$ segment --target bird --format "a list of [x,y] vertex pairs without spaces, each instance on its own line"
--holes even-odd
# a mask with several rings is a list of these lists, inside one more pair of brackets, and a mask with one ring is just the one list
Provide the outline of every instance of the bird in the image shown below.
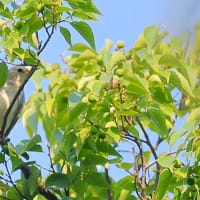
[[24,94],[24,90],[22,89],[19,94],[17,98],[14,101],[14,103],[8,114],[7,111],[12,103],[12,102],[16,95],[18,93],[21,86],[24,82],[30,73],[32,69],[32,66],[18,66],[18,65],[10,68],[8,72],[8,76],[7,80],[3,86],[0,90],[0,144],[8,143],[6,142],[8,141],[7,137],[19,118],[20,111],[22,110],[25,100]]

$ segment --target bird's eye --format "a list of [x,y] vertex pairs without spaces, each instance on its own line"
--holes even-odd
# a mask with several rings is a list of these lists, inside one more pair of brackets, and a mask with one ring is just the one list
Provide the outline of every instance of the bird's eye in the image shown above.
[[18,68],[17,70],[19,73],[23,73],[23,69],[22,68]]

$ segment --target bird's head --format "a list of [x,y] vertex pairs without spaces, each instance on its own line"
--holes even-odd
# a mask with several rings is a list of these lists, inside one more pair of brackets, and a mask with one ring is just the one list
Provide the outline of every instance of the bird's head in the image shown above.
[[14,81],[17,86],[21,85],[27,77],[31,71],[32,70],[32,66],[15,66],[9,69],[8,78],[8,82],[9,80]]

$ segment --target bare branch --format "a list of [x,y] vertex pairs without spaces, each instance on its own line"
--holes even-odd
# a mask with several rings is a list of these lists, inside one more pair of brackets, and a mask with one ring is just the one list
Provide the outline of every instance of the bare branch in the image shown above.
[[39,188],[39,193],[47,199],[50,200],[58,200],[58,198],[46,188],[41,184],[40,186],[39,184],[38,190]]
[[[109,185],[111,185],[111,181],[109,175],[108,169],[106,167],[105,170],[105,174],[106,180]],[[111,189],[109,188],[108,187],[107,192],[108,200],[113,200],[113,193]]]
[[54,168],[53,163],[51,156],[51,151],[49,146],[47,146],[48,150],[48,155],[50,162],[50,166],[52,170],[53,174],[54,173],[56,172]]
[[[153,146],[149,137],[146,131],[143,126],[143,125],[138,117],[136,117],[136,122],[137,120],[138,124],[140,127],[142,131],[147,142],[147,144],[149,147],[153,155],[155,160],[159,159],[158,158],[157,154],[154,147]],[[159,180],[160,170],[160,164],[159,166],[158,162],[156,162],[156,170],[157,168],[156,172],[156,176],[154,186],[154,191],[156,188]]]

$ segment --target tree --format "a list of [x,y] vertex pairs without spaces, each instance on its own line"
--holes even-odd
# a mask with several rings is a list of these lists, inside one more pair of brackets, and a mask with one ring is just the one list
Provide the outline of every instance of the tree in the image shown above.
[[[101,14],[92,1],[72,0],[64,1],[36,0],[25,0],[20,6],[11,1],[0,2],[0,23],[1,47],[5,50],[1,53],[0,80],[1,86],[5,83],[7,67],[16,64],[32,65],[34,69],[29,78],[33,79],[36,85],[36,91],[29,99],[24,109],[23,116],[23,123],[31,139],[21,141],[15,146],[10,142],[2,146],[0,161],[5,170],[1,171],[0,182],[0,194],[2,199],[54,199],[96,199],[101,200],[165,199],[200,199],[200,169],[199,165],[200,153],[198,146],[200,142],[200,135],[199,126],[200,120],[199,95],[200,87],[199,80],[200,50],[199,46],[200,30],[198,23],[196,27],[196,34],[191,45],[190,39],[185,37],[176,38],[169,35],[167,30],[161,31],[159,26],[146,27],[132,49],[126,50],[122,41],[114,44],[108,39],[104,48],[99,51],[95,49],[95,40],[91,29],[86,20],[97,20],[96,15]],[[63,58],[67,71],[57,64],[44,63],[39,57],[51,40],[52,35],[61,33],[69,47],[71,55]],[[129,162],[124,162],[123,155],[118,149],[119,145],[125,140],[132,144]],[[44,154],[47,149],[48,153],[46,162],[50,163],[49,168],[45,168],[37,163],[37,159],[32,159],[31,152],[35,152],[37,155]],[[70,32],[67,25],[78,31],[88,44],[79,43],[72,44]],[[110,176],[110,171],[114,165],[128,174],[119,180]],[[47,145],[43,145],[38,125],[42,125]],[[49,79],[48,91],[44,90],[41,83],[42,79]],[[20,178],[14,178],[11,172],[20,172]]]

